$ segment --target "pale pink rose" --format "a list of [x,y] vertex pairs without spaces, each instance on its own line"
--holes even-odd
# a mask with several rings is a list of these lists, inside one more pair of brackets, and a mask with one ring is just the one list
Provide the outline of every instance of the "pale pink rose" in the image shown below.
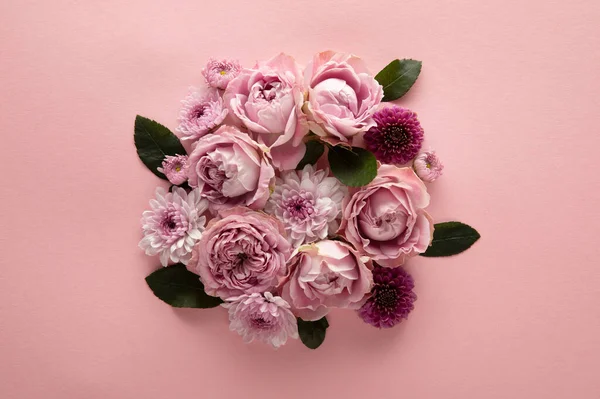
[[367,257],[363,258],[349,245],[340,241],[325,240],[300,247],[295,253],[288,264],[292,272],[289,279],[282,288],[282,297],[291,305],[295,314],[303,319],[308,321],[320,319],[328,313],[331,308],[344,308],[357,309],[362,306],[373,286],[372,263]]
[[308,132],[308,127],[305,116],[302,112],[302,107],[304,100],[304,91],[302,75],[297,64],[291,56],[280,54],[267,61],[258,64],[252,69],[245,69],[234,79],[228,85],[224,95],[225,102],[232,112],[260,143],[267,145],[270,149],[275,167],[284,170],[294,169],[302,158],[306,150],[303,138]]
[[305,80],[308,87],[308,100],[304,107],[309,119],[309,127],[311,131],[322,137],[331,144],[344,143],[352,144],[354,137],[376,125],[372,116],[383,97],[383,90],[381,85],[374,79],[365,66],[362,60],[352,55],[337,53],[330,50],[316,55],[305,71]]
[[224,299],[243,294],[262,293],[277,287],[288,273],[286,264],[291,252],[291,246],[285,237],[284,228],[278,220],[261,212],[256,212],[244,207],[234,207],[221,213],[222,219],[213,219],[208,225],[201,239],[192,251],[192,257],[187,266],[190,271],[199,275],[208,295],[220,297]]
[[424,184],[411,168],[401,168],[391,165],[383,165],[379,168],[377,176],[371,183],[354,193],[345,204],[340,230],[349,242],[353,244],[359,252],[372,258],[376,263],[386,267],[396,267],[402,265],[406,259],[426,251],[432,239],[434,227],[432,219],[424,209],[429,205],[430,197]]
[[208,199],[211,212],[215,213],[222,209],[237,205],[244,205],[256,210],[264,208],[269,196],[269,186],[274,180],[275,174],[268,155],[264,152],[265,148],[253,140],[246,134],[231,126],[223,126],[214,133],[203,137],[196,144],[195,148],[189,156],[187,169],[189,186],[198,188],[203,196]]

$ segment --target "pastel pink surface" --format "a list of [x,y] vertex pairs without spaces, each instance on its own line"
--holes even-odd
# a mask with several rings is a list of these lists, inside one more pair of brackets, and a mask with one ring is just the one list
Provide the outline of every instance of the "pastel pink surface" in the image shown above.
[[[293,1],[47,1],[6,0],[0,3],[0,132],[2,139],[0,262],[0,398],[290,398],[363,398],[598,398],[600,394],[600,282],[598,237],[600,193],[598,153],[600,117],[600,3],[594,0],[521,0]],[[239,336],[228,332],[226,310],[174,310],[154,298],[143,279],[159,263],[138,250],[140,216],[159,181],[138,160],[132,141],[133,119],[138,112],[174,128],[179,104],[189,86],[202,84],[201,68],[210,56],[237,58],[246,66],[284,50],[306,64],[315,52],[330,49],[355,52],[376,72],[395,56],[424,60],[422,75],[413,90],[399,103],[418,112],[429,142],[446,164],[445,175],[431,186],[431,215],[438,221],[458,219],[476,226],[483,237],[470,251],[451,259],[413,259],[408,267],[415,278],[418,300],[409,320],[393,330],[379,331],[363,323],[350,311],[333,312],[325,345],[312,352],[296,341],[277,351],[261,345],[244,345]]]

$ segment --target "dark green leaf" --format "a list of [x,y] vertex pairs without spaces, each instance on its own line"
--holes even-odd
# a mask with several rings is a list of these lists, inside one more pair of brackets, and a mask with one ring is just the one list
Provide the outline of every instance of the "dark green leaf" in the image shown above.
[[447,222],[435,224],[434,229],[433,241],[427,251],[420,255],[428,257],[440,257],[456,255],[468,249],[480,238],[480,234],[476,230],[469,226],[460,222]]
[[317,321],[305,321],[299,318],[297,319],[298,323],[298,330],[300,338],[304,345],[311,349],[315,349],[319,347],[323,342],[326,334],[326,329],[330,326],[325,316]]
[[364,186],[373,180],[377,174],[377,164],[375,156],[367,150],[356,147],[349,148],[337,145],[339,146],[330,147],[328,158],[331,170],[334,175],[339,181],[348,186],[355,187]]
[[219,298],[210,296],[205,293],[203,284],[200,281],[199,276],[187,270],[185,265],[179,263],[174,265],[159,269],[146,277],[146,282],[155,295],[160,299],[173,307],[194,308],[212,308],[217,306],[223,301]]
[[166,127],[150,119],[137,115],[136,117],[134,131],[134,139],[138,155],[144,164],[157,176],[163,179],[166,179],[165,175],[156,169],[162,165],[162,162],[167,155],[184,155],[187,153],[178,138]]
[[409,91],[417,79],[420,73],[423,62],[409,59],[404,59],[400,60],[396,59],[389,64],[374,77],[383,87],[384,94],[383,101],[393,101],[401,97]]
[[323,143],[317,140],[311,140],[306,143],[306,152],[304,156],[297,166],[295,170],[300,170],[304,168],[308,164],[314,165],[319,159],[322,155],[324,151],[324,147]]

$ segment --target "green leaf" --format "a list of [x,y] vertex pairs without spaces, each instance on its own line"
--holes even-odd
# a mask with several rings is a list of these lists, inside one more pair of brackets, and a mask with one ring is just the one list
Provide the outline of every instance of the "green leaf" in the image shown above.
[[144,164],[157,176],[163,179],[167,179],[165,175],[156,169],[162,165],[162,162],[167,155],[184,155],[187,153],[178,138],[166,127],[150,119],[137,115],[134,128],[134,140],[138,155]]
[[428,257],[440,257],[456,255],[468,249],[480,238],[480,234],[470,226],[460,222],[447,222],[435,224],[434,229],[433,241],[427,251],[420,256]]
[[174,265],[158,269],[146,277],[146,282],[155,295],[160,299],[173,307],[190,308],[212,308],[217,306],[223,301],[219,298],[210,296],[205,293],[204,287],[199,278],[199,276],[187,270],[185,265],[179,263]]
[[323,143],[318,140],[311,140],[306,143],[306,152],[304,156],[297,166],[295,170],[301,170],[308,164],[314,165],[319,159],[322,155],[324,151],[324,147]]
[[326,334],[326,330],[329,326],[326,316],[316,321],[305,321],[299,318],[297,319],[298,323],[298,330],[300,338],[304,345],[311,349],[315,349],[319,347],[323,342],[325,338]]
[[366,185],[374,179],[377,174],[377,162],[375,156],[367,150],[356,147],[349,148],[337,145],[339,146],[330,147],[328,158],[332,172],[337,179],[344,184],[351,187],[358,187]]
[[404,59],[400,60],[396,59],[389,64],[375,76],[375,79],[383,86],[384,96],[382,101],[393,101],[401,97],[407,93],[416,81],[421,71],[422,63],[423,62],[409,59]]

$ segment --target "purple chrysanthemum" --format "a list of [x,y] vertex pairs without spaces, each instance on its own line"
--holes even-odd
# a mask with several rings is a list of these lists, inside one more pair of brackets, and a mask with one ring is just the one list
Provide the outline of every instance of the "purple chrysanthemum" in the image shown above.
[[389,328],[399,323],[402,319],[406,319],[408,315],[414,308],[413,303],[417,298],[415,293],[412,291],[414,287],[414,279],[401,267],[391,268],[387,268],[376,265],[373,271],[374,283],[370,298],[367,301],[358,311],[360,317],[367,323],[379,328]]
[[190,87],[190,92],[186,98],[182,101],[183,106],[180,112],[178,120],[180,125],[176,129],[181,135],[183,140],[197,140],[222,123],[228,112],[220,95],[216,89],[207,89],[204,93]]
[[418,153],[421,148],[424,137],[424,132],[417,118],[417,114],[410,110],[396,106],[384,108],[375,113],[373,117],[377,124],[366,132],[364,139],[368,150],[372,151],[380,162],[388,164],[405,164],[414,158]]
[[188,155],[177,155],[175,156],[166,156],[162,163],[162,167],[157,168],[158,171],[162,173],[166,176],[170,183],[177,185],[183,184],[187,179],[187,173],[186,169],[188,161]]
[[273,296],[269,291],[263,294],[256,293],[250,294],[246,294],[236,297],[229,298],[222,306],[229,309],[230,330],[238,332],[243,338],[246,343],[256,340],[271,344],[273,347],[277,348],[286,343],[288,338],[298,339],[298,328],[296,318],[290,310],[290,305],[279,296]]
[[224,90],[231,80],[232,80],[240,74],[242,68],[238,61],[224,60],[219,61],[211,58],[202,72],[209,86]]
[[444,166],[440,159],[436,156],[435,151],[426,151],[419,154],[415,159],[413,163],[413,167],[417,175],[424,181],[428,182],[432,182],[441,176]]

